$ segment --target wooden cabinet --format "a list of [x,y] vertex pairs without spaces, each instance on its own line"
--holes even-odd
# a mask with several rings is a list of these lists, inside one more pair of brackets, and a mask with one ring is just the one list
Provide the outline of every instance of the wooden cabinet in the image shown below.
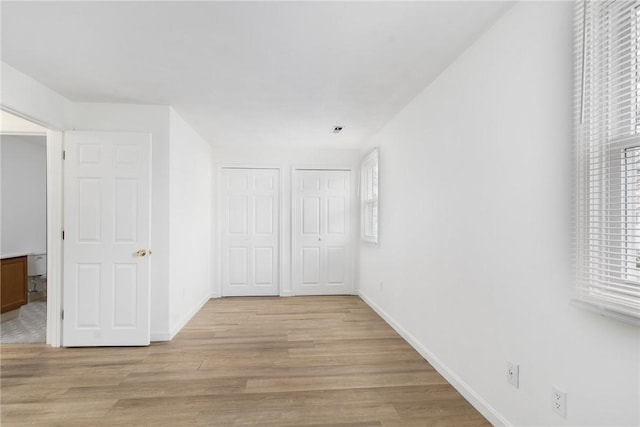
[[0,282],[0,305],[1,303],[0,314],[17,309],[28,302],[27,287],[27,256],[21,256],[19,257],[7,258],[1,260]]

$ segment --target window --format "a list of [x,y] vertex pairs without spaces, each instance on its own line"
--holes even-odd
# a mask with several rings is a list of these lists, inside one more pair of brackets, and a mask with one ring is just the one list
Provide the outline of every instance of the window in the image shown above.
[[607,315],[640,324],[640,2],[619,0],[577,2],[576,17],[576,84],[576,201],[577,299],[582,305]]
[[377,244],[378,242],[378,166],[379,158],[378,151],[376,148],[364,159],[361,165],[361,232],[362,240]]

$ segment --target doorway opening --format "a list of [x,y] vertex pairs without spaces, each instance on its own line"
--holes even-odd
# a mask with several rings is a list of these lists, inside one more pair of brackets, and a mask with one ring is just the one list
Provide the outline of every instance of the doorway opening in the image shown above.
[[0,253],[2,260],[2,271],[0,281],[2,308],[0,328],[0,343],[45,343],[55,346],[60,346],[60,274],[62,219],[61,203],[62,197],[61,176],[62,134],[15,112],[0,106],[0,174],[1,192],[0,215]]
[[1,280],[2,302],[0,332],[0,344],[18,343],[46,343],[46,307],[47,285],[46,265],[47,221],[47,181],[46,170],[47,164],[46,129],[9,113],[2,112],[0,131],[0,157],[1,207],[0,250],[2,266]]

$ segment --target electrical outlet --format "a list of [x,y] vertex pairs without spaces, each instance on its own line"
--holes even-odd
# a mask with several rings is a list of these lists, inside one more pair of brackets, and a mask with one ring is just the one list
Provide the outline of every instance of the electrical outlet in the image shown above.
[[507,362],[507,366],[506,377],[508,382],[516,388],[519,388],[519,365],[511,363],[512,362]]
[[567,396],[566,392],[561,391],[557,387],[553,386],[552,389],[552,410],[562,417],[566,419],[566,414]]

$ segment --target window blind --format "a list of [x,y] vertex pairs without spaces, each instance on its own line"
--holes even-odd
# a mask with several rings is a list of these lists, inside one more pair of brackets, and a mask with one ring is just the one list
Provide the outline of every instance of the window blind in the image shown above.
[[584,305],[610,315],[637,323],[640,319],[640,63],[640,1],[609,0],[605,1],[578,1],[575,21],[576,35],[575,49],[576,113],[576,231],[577,279],[576,299]]

